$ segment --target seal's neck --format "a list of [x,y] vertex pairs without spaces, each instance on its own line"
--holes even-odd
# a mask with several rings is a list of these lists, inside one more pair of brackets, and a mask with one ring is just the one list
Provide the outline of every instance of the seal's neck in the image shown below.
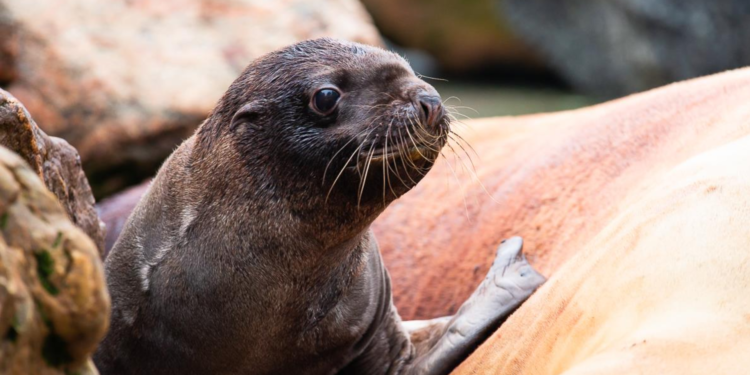
[[[198,144],[192,158],[196,174],[207,178],[201,186],[209,186],[213,194],[220,192],[224,199],[234,205],[245,204],[244,209],[256,216],[267,217],[269,221],[286,221],[312,238],[318,238],[327,248],[363,232],[395,198],[390,192],[384,195],[380,189],[384,184],[370,180],[362,189],[361,180],[362,176],[354,170],[343,170],[334,185],[332,176],[324,180],[328,159],[317,162],[286,159],[284,153],[274,152],[266,139],[260,135],[253,138],[253,145],[239,144],[241,137],[230,134],[216,134],[212,132],[200,132],[194,141]],[[369,178],[379,174],[373,169]]]
[[[286,171],[272,160],[264,160],[260,163],[247,162],[247,157],[268,158],[270,154],[242,155],[227,139],[193,146],[190,161],[186,167],[191,178],[201,180],[190,184],[205,189],[201,196],[198,215],[215,221],[201,220],[203,234],[211,232],[211,237],[220,239],[222,246],[201,246],[202,251],[209,252],[212,258],[232,260],[238,269],[264,270],[255,274],[256,281],[275,286],[281,290],[303,290],[295,295],[306,298],[289,302],[299,315],[305,331],[313,328],[348,295],[351,288],[361,281],[373,251],[378,252],[369,226],[389,203],[364,201],[358,205],[355,186],[343,184],[325,200],[328,189],[303,171]],[[201,142],[199,137],[188,142]]]
[[193,141],[198,143],[191,156],[191,167],[194,178],[202,179],[200,186],[206,186],[206,196],[211,198],[216,209],[242,213],[235,219],[252,222],[242,224],[253,228],[265,228],[270,241],[274,235],[304,238],[306,244],[312,243],[320,251],[328,251],[367,232],[369,226],[394,198],[390,196],[385,197],[366,191],[360,200],[359,177],[348,171],[331,190],[329,184],[323,184],[322,171],[312,171],[286,166],[282,160],[271,160],[272,154],[259,151],[243,156],[239,147],[232,147],[232,139],[216,140],[197,137]]

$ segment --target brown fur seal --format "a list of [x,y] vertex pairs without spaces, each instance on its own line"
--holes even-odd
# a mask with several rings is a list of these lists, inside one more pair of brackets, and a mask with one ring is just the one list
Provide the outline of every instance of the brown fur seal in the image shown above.
[[450,127],[436,90],[418,78],[403,58],[380,49],[326,38],[296,44],[256,60],[234,82],[196,134],[179,147],[165,163],[127,223],[105,264],[113,308],[111,329],[94,358],[103,375],[160,374],[446,374],[458,364],[544,280],[522,257],[520,238],[505,242],[488,277],[454,317],[403,325],[392,303],[390,281],[369,226],[388,204],[413,187],[431,167],[445,141]]

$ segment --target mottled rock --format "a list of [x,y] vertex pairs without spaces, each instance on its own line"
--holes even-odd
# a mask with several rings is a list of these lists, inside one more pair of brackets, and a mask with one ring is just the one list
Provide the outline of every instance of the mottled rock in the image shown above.
[[96,246],[82,231],[71,222],[62,206],[39,178],[36,171],[32,169],[18,156],[4,147],[0,148],[0,373],[32,375],[53,374],[97,374],[89,357],[107,329],[110,309],[110,303],[104,280],[103,269]]
[[437,61],[443,70],[461,74],[469,73],[474,69],[486,68],[492,64],[509,65],[530,65],[539,68],[541,64],[532,51],[524,42],[515,36],[501,17],[497,17],[497,7],[494,0],[487,0],[460,2],[449,0],[438,1],[428,0],[362,0],[364,4],[385,37],[403,46],[429,52]]
[[77,151],[63,139],[48,136],[41,130],[21,103],[6,91],[0,89],[0,144],[19,154],[30,166],[62,204],[73,223],[82,229],[94,242],[102,253],[104,246],[104,224],[98,217],[92,192],[81,166],[81,162]]
[[508,19],[510,26],[571,83],[583,92],[605,97],[615,97],[652,88],[677,81],[750,65],[750,2],[743,0],[621,0],[600,1],[580,0],[496,0],[503,7],[502,15]]
[[[264,1],[260,0],[207,0],[115,1],[0,0],[0,25],[11,23],[15,38],[0,38],[0,68],[9,65],[2,62],[4,56],[12,60],[17,77],[7,88],[26,105],[48,134],[64,138],[79,150],[85,169],[97,193],[103,195],[148,177],[181,140],[188,137],[206,116],[228,86],[251,60],[275,49],[308,38],[332,36],[375,45],[382,43],[362,6],[355,0],[324,0],[312,2],[301,0]],[[17,50],[7,44],[21,46]]]

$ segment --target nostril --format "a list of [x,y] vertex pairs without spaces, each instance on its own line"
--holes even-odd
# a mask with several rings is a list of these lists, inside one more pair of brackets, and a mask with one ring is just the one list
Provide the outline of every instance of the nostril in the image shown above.
[[430,105],[423,100],[420,100],[420,105],[422,113],[422,120],[426,122],[428,122],[430,119],[431,110]]
[[421,95],[418,97],[418,101],[422,119],[426,125],[432,127],[436,126],[438,122],[442,116],[442,103],[439,96],[433,95]]

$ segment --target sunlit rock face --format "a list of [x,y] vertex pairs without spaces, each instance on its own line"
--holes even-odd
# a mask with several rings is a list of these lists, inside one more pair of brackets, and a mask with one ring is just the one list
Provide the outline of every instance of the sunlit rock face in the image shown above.
[[[673,138],[675,155],[690,149],[694,154],[678,162],[669,157],[651,160],[655,168],[641,167],[642,175],[632,189],[612,198],[615,213],[594,236],[584,235],[576,252],[497,332],[456,370],[453,374],[596,375],[619,375],[634,374],[657,375],[712,374],[728,375],[745,373],[750,365],[750,298],[750,225],[750,110],[734,99],[746,101],[750,98],[747,70],[712,78],[691,87],[708,90],[700,101],[672,101],[672,105],[686,112],[684,120],[693,127],[682,132],[696,132],[702,140],[688,141],[691,136]],[[669,122],[676,120],[650,111],[649,116]],[[550,248],[551,253],[562,250]]]
[[0,80],[8,83],[3,86],[23,102],[48,134],[62,137],[79,150],[85,168],[97,194],[105,195],[150,176],[169,153],[194,131],[233,80],[253,59],[271,51],[304,39],[331,36],[379,46],[381,41],[367,14],[357,0],[328,0],[311,2],[302,0],[265,1],[251,0],[222,0],[110,1],[0,0]]

